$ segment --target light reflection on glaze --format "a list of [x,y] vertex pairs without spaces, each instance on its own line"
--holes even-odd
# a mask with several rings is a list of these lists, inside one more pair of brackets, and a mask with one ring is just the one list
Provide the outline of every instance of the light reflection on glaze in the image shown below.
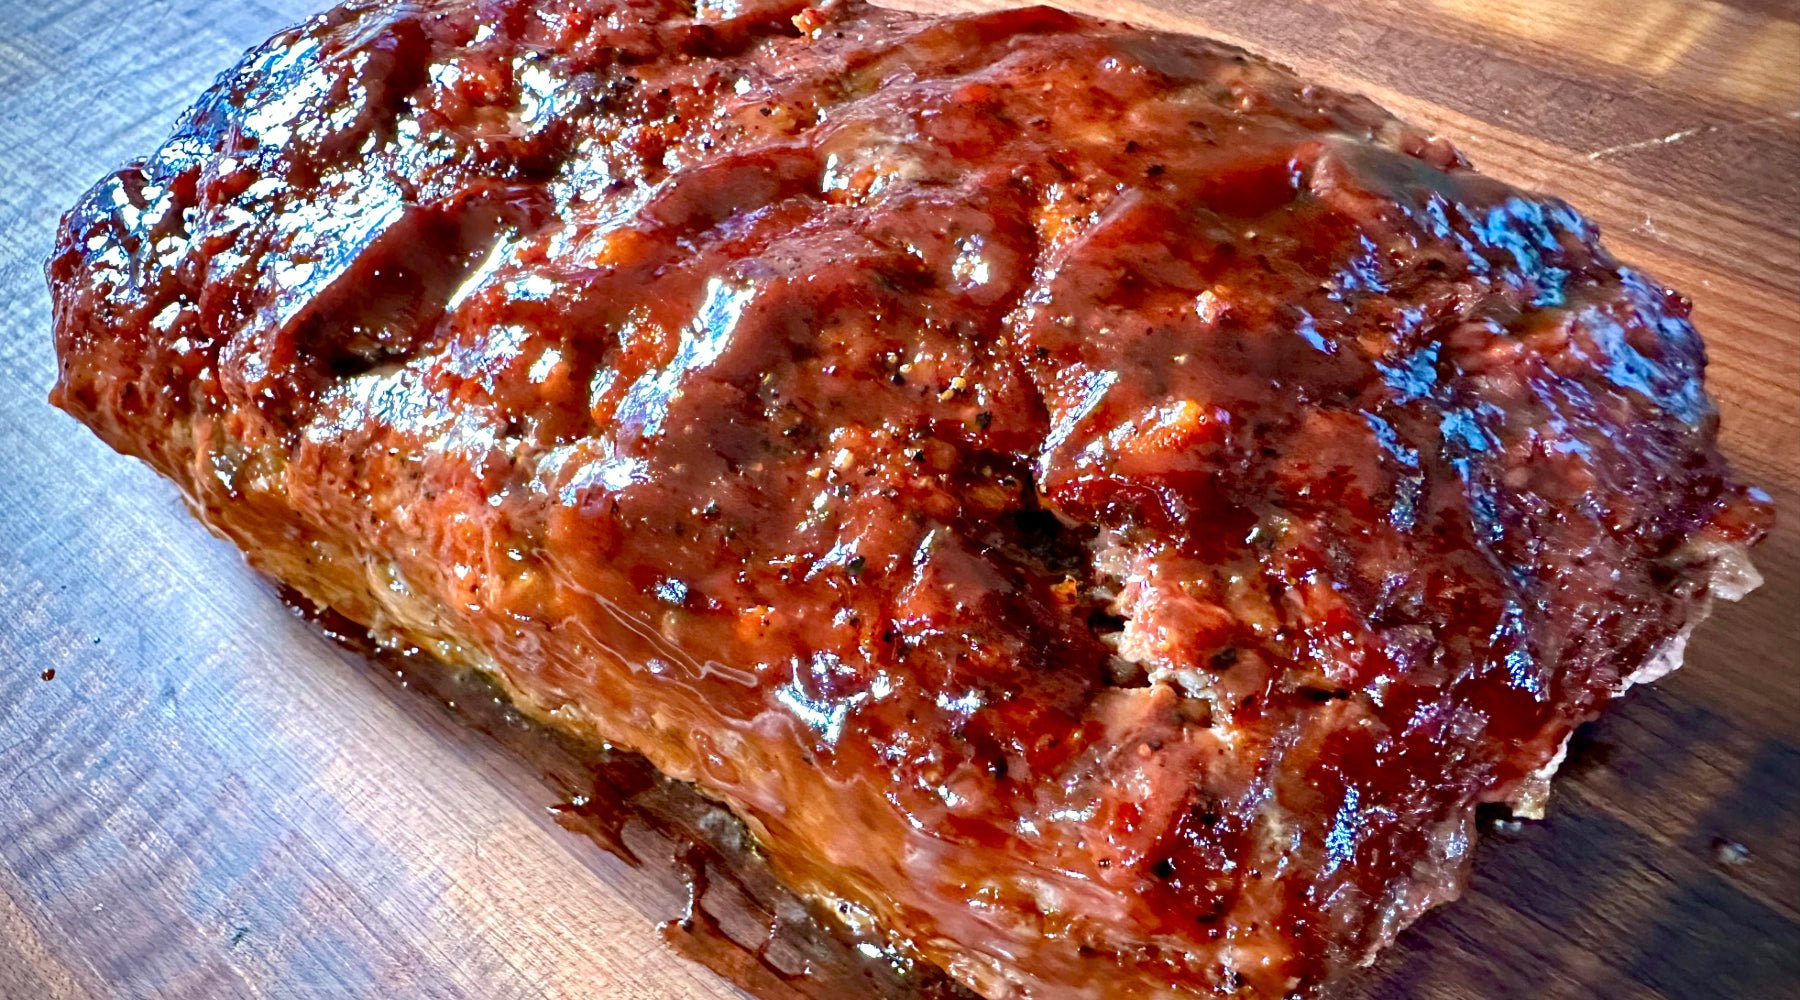
[[716,277],[708,280],[703,299],[692,323],[684,327],[679,348],[673,360],[666,366],[643,375],[631,386],[616,412],[621,425],[646,438],[654,437],[661,432],[671,398],[679,391],[683,379],[691,373],[703,371],[716,362],[729,346],[733,332],[746,306],[755,299],[757,290],[753,284],[735,284]]
[[1334,815],[1330,829],[1325,838],[1325,846],[1328,857],[1327,868],[1333,870],[1353,863],[1361,824],[1360,792],[1356,786],[1346,788],[1343,801]]

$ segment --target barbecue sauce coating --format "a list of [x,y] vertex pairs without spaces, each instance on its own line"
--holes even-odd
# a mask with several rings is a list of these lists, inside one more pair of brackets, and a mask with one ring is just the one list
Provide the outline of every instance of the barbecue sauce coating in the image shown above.
[[1214,42],[1033,9],[955,18],[754,0],[362,0],[278,36],[221,79],[159,152],[98,185],[66,219],[51,270],[61,371],[55,402],[180,483],[198,513],[264,570],[399,644],[490,671],[526,711],[570,732],[634,748],[742,814],[787,879],[990,996],[1289,996],[1368,959],[1417,913],[1456,894],[1480,802],[1535,809],[1568,734],[1632,680],[1667,667],[1738,550],[1767,530],[1767,498],[1734,482],[1721,458],[1687,301],[1612,259],[1572,208],[1474,174],[1456,151],[1353,99]]

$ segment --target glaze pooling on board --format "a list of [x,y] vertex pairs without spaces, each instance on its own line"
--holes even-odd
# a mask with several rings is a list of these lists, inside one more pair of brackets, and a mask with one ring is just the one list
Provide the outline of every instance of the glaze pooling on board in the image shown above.
[[574,734],[624,744],[732,805],[792,883],[991,995],[1287,994],[1365,960],[1415,915],[1457,891],[1478,803],[1535,804],[1564,740],[1699,618],[1718,559],[1766,531],[1767,505],[1724,467],[1685,300],[1613,261],[1577,212],[1474,174],[1455,151],[1380,112],[1219,44],[1038,10],[938,19],[859,6],[443,0],[348,4],[274,40],[221,80],[161,151],[99,185],[68,218],[54,262],[61,405],[180,483],[202,516],[271,574],[392,640],[489,671],[526,711]]

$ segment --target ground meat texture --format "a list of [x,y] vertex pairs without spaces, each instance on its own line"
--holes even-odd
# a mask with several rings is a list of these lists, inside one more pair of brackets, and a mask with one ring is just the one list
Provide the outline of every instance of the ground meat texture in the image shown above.
[[1606,254],[1592,225],[1565,204],[1481,177],[1448,145],[1232,47],[1038,8],[955,18],[771,0],[357,0],[278,36],[220,79],[158,152],[103,181],[66,217],[50,268],[61,367],[55,402],[180,484],[197,513],[267,572],[391,641],[489,672],[528,713],[568,732],[633,748],[741,814],[785,878],[991,997],[1283,996],[1308,993],[1458,890],[1479,803],[1536,809],[1569,733],[1634,681],[1668,668],[1711,597],[1749,580],[1740,552],[1767,529],[1767,497],[1734,481],[1720,457],[1687,302]]

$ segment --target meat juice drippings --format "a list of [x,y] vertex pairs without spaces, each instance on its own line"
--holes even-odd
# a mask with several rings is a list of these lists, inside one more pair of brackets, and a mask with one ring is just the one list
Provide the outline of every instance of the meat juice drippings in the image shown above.
[[409,710],[428,706],[448,713],[539,775],[563,801],[550,808],[556,824],[587,839],[662,886],[678,886],[686,906],[660,924],[663,938],[677,953],[710,969],[760,1000],[980,1000],[936,969],[855,933],[816,903],[797,898],[773,876],[737,817],[687,784],[664,777],[642,756],[615,748],[584,744],[523,717],[478,673],[431,662],[417,650],[397,651],[372,640],[362,627],[289,591],[282,598],[330,639],[351,652],[383,686],[398,690]]

